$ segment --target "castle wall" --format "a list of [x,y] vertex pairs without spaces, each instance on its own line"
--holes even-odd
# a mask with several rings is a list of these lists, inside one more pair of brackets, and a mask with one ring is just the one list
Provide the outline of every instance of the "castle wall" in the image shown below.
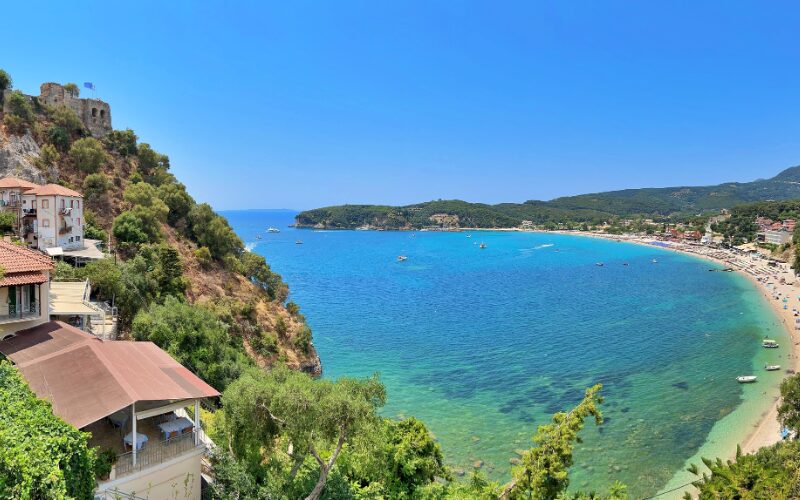
[[62,104],[72,108],[93,136],[98,137],[102,137],[112,131],[110,106],[100,99],[82,98],[74,97],[66,91],[62,85],[55,83],[49,82],[41,85],[39,99],[41,103],[53,106]]

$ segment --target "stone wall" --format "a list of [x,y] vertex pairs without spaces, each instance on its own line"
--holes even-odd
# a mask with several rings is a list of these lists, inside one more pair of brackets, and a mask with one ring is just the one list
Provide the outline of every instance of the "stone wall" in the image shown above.
[[57,83],[48,82],[41,85],[39,99],[42,104],[53,105],[57,105],[64,104],[73,109],[93,136],[98,137],[104,136],[112,131],[110,105],[99,99],[83,98],[74,97],[66,91],[63,86]]

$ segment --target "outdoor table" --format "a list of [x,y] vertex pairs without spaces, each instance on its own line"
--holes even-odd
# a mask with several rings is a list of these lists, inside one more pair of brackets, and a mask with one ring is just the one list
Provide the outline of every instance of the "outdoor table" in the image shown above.
[[193,427],[193,422],[189,419],[185,417],[181,417],[171,421],[163,423],[158,425],[164,434],[165,439],[171,437],[172,433],[182,433],[185,429]]
[[108,417],[112,424],[116,427],[122,428],[127,422],[130,417],[130,412],[126,409],[122,409],[108,416]]
[[[136,450],[140,450],[148,440],[148,436],[137,432],[136,435]],[[133,432],[126,434],[123,439],[125,444],[132,447],[133,439]]]

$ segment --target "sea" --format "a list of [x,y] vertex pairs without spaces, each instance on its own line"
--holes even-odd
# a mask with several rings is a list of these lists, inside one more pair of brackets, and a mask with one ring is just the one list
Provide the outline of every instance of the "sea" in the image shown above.
[[[764,363],[788,365],[788,346],[773,351],[760,348],[760,340],[767,335],[790,345],[776,315],[752,283],[737,273],[708,272],[721,266],[661,248],[569,235],[523,232],[420,232],[311,230],[291,228],[296,212],[281,210],[223,211],[250,251],[263,255],[274,271],[282,275],[310,325],[326,378],[364,377],[379,373],[389,395],[382,414],[393,419],[414,416],[424,421],[439,443],[457,476],[479,469],[492,480],[507,482],[513,462],[531,444],[538,425],[548,423],[555,412],[568,410],[581,400],[587,387],[602,383],[604,424],[586,421],[571,469],[571,489],[605,491],[615,479],[625,483],[632,498],[647,497],[692,477],[675,473],[702,456],[730,455],[777,393],[782,372],[764,372]],[[760,376],[757,384],[739,385],[734,378],[748,373]],[[267,233],[268,226],[278,228],[280,233]]]

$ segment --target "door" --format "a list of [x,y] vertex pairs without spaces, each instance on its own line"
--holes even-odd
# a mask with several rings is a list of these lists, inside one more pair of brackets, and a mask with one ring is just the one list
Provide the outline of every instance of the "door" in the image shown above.
[[16,315],[17,297],[17,286],[10,286],[8,289],[8,312],[10,316]]

